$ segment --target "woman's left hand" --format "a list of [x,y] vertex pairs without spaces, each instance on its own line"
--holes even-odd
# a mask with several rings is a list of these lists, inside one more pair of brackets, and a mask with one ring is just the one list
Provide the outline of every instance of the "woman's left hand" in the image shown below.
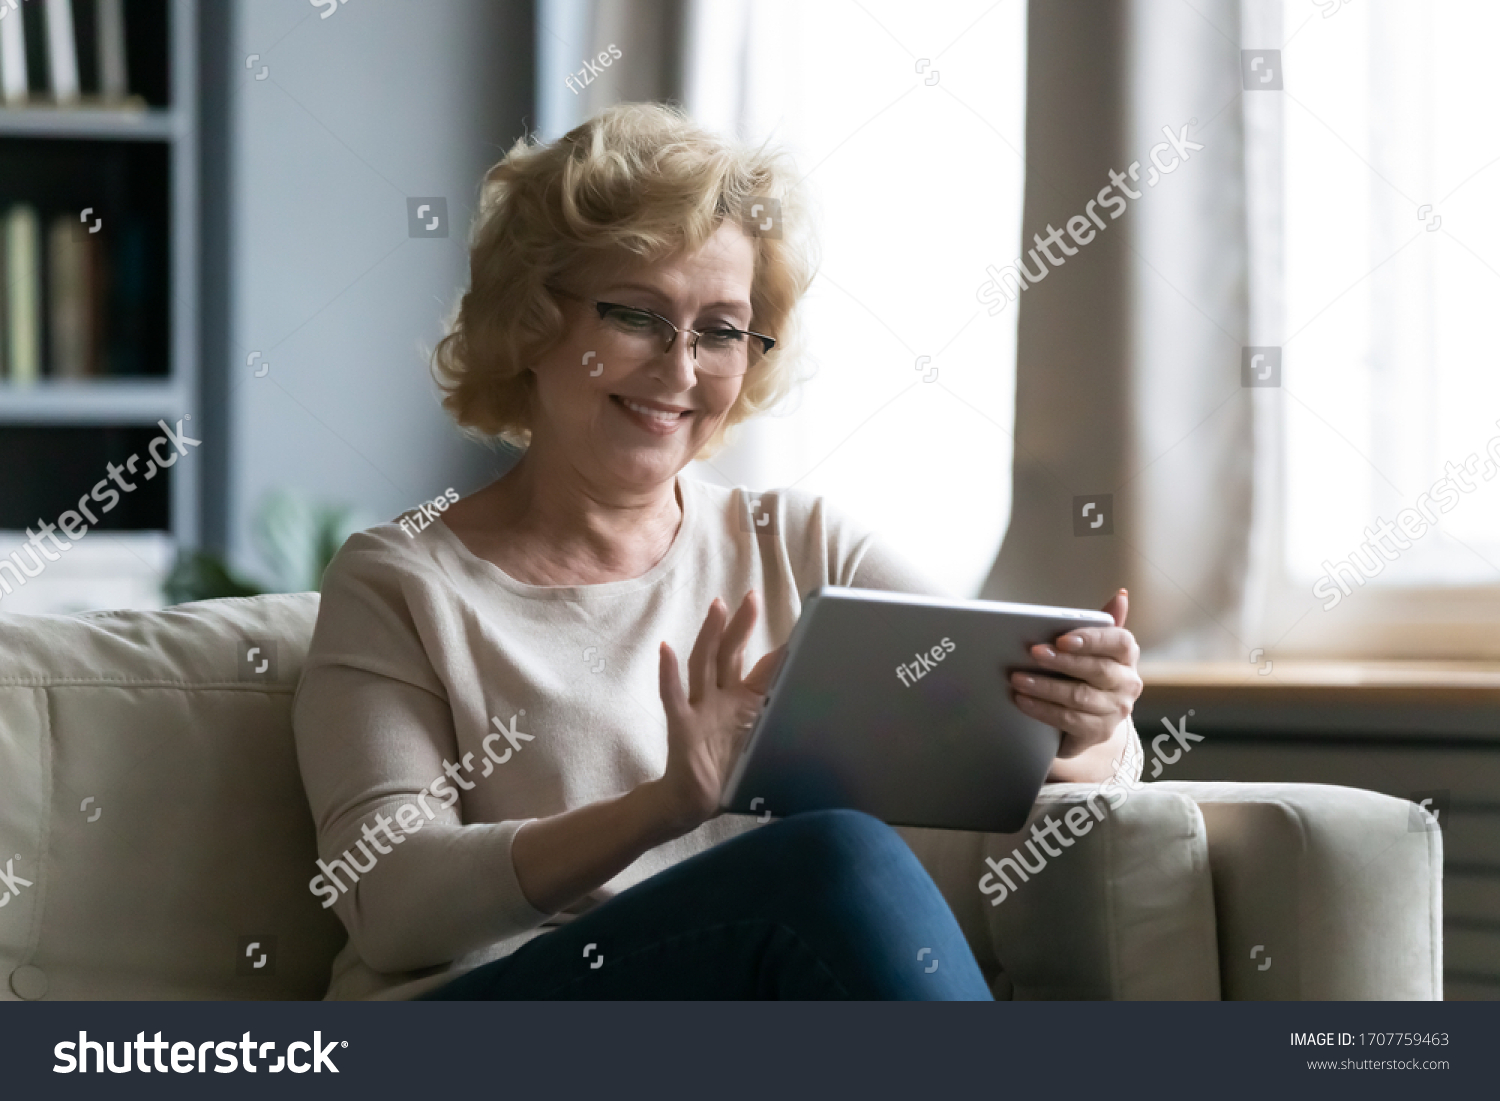
[[1124,719],[1128,717],[1144,686],[1136,668],[1140,651],[1130,631],[1123,629],[1128,609],[1128,594],[1121,588],[1102,609],[1114,618],[1115,626],[1080,628],[1061,636],[1053,647],[1045,644],[1033,646],[1030,653],[1037,665],[1059,676],[1018,671],[1010,674],[1017,706],[1028,715],[1065,733],[1057,755],[1060,759],[1074,757],[1110,739]]

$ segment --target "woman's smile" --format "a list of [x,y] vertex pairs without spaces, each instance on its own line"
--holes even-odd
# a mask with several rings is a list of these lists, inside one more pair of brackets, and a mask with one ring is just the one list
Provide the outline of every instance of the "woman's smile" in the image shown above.
[[666,436],[678,431],[692,416],[693,411],[682,407],[615,394],[610,394],[610,401],[626,417],[642,429],[655,435]]

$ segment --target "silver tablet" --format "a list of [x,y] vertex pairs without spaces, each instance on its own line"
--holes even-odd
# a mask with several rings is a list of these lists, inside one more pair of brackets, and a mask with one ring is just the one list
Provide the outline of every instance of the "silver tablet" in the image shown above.
[[881,591],[825,586],[808,596],[765,706],[724,789],[720,806],[730,812],[779,817],[816,809],[849,808],[864,811],[890,824],[1008,833],[1023,826],[1060,744],[1060,732],[1020,712],[1011,701],[1010,671],[1037,668],[1028,648],[1083,626],[1113,626],[1113,619],[1104,612],[985,601],[955,601]]

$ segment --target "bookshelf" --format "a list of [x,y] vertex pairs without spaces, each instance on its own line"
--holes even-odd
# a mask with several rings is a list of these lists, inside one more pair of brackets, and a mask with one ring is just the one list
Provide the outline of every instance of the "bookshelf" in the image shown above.
[[[90,88],[83,30],[77,30],[84,95],[73,104],[59,104],[33,80],[27,100],[0,102],[0,226],[18,203],[34,209],[40,278],[31,281],[42,298],[62,296],[53,268],[62,266],[52,233],[62,232],[61,223],[91,206],[103,223],[82,267],[85,304],[75,316],[93,318],[79,353],[49,301],[32,315],[40,324],[35,377],[17,374],[0,341],[0,461],[9,465],[0,483],[0,557],[24,540],[23,528],[39,519],[54,521],[115,464],[159,434],[158,418],[172,425],[186,416],[188,434],[203,439],[205,419],[200,411],[199,292],[198,6],[195,0],[129,0],[122,9],[128,95],[112,102]],[[200,506],[206,448],[197,448],[126,500],[131,505],[101,519],[89,558],[96,559],[113,536],[135,560],[160,559],[164,546],[195,547],[202,541]],[[28,35],[52,10],[48,0],[21,0]],[[76,19],[93,19],[102,0],[68,0]],[[9,340],[8,296],[0,296],[0,314]]]
[[116,108],[61,108],[40,106],[11,108],[0,107],[0,137],[24,137],[170,141],[179,136],[179,113],[169,109]]

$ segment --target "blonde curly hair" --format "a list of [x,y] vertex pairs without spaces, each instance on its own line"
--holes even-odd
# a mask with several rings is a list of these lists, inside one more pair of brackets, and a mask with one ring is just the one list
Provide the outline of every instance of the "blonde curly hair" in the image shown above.
[[782,218],[781,236],[750,236],[756,254],[751,293],[752,329],[776,336],[777,345],[747,374],[737,399],[699,456],[706,457],[721,448],[731,427],[778,404],[802,379],[795,373],[801,350],[796,311],[816,268],[805,203],[789,156],[783,151],[732,144],[699,127],[676,105],[633,103],[610,106],[550,145],[523,138],[485,175],[479,211],[470,235],[470,283],[432,356],[432,370],[447,410],[467,433],[525,448],[530,440],[531,365],[563,339],[563,315],[546,287],[620,258],[621,249],[650,261],[697,250],[730,218],[738,222],[750,199],[779,201]]

